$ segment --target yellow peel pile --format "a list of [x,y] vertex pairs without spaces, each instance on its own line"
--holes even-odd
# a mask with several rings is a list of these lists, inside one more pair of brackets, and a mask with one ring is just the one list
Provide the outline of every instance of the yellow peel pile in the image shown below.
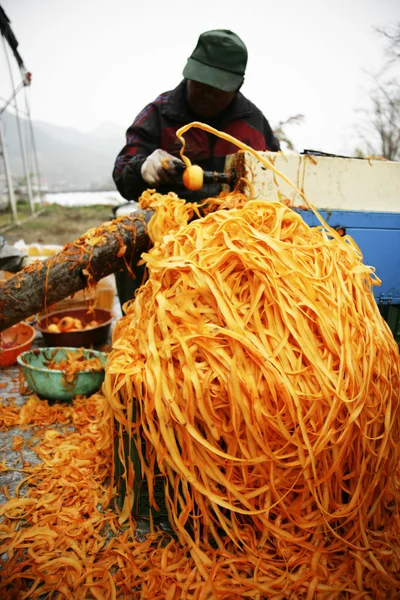
[[[324,227],[310,228],[296,212],[277,202],[250,202],[236,194],[221,199],[219,208],[228,208],[231,200],[236,209],[216,211],[189,224],[172,227],[171,216],[188,207],[170,196],[159,213],[160,195],[146,196],[145,202],[157,209],[152,228],[159,233],[153,249],[144,256],[150,275],[116,328],[113,349],[108,362],[105,389],[121,438],[146,439],[146,455],[141,454],[142,467],[152,492],[156,463],[165,477],[169,516],[182,545],[186,545],[204,581],[218,565],[218,554],[227,552],[243,563],[239,578],[246,574],[257,598],[392,598],[400,592],[399,485],[396,472],[399,464],[400,365],[397,344],[379,313],[370,288],[377,281],[371,268],[363,264],[360,251],[350,238],[342,238]],[[118,444],[121,461],[127,460],[127,481],[131,489],[135,474],[122,443]],[[126,494],[124,516],[130,513],[132,494]],[[235,577],[227,597],[234,597]]]

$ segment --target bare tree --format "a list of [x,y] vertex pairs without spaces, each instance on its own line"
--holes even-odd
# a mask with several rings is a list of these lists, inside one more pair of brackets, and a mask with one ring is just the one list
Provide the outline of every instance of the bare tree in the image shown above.
[[389,64],[400,60],[400,21],[386,28],[376,28],[376,31],[384,38],[386,43],[385,52],[389,60]]
[[378,79],[376,79],[374,88],[370,91],[370,107],[359,112],[363,113],[363,119],[359,129],[359,134],[367,155],[380,156],[385,159],[393,161],[400,160],[400,86],[395,80],[387,81],[383,83]]
[[361,141],[361,147],[357,151],[365,154],[377,156],[393,161],[400,160],[400,85],[397,71],[400,64],[400,22],[386,28],[376,30],[385,40],[385,54],[389,60],[378,75],[371,75],[373,83],[369,93],[369,107],[358,111],[363,117],[358,127],[358,131]]
[[274,128],[274,135],[278,138],[281,143],[284,142],[289,150],[295,150],[294,145],[288,135],[286,130],[288,126],[295,125],[299,125],[303,123],[305,119],[304,114],[298,114],[290,117],[282,121],[279,121],[277,125]]

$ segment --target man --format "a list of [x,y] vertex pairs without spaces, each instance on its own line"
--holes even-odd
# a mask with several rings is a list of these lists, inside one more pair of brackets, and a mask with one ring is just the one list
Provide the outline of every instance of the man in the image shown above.
[[[205,198],[217,195],[221,190],[220,184],[208,184],[198,191],[189,191],[183,185],[181,176],[176,173],[174,165],[180,163],[179,154],[182,145],[175,134],[179,128],[193,121],[201,121],[233,136],[257,150],[279,151],[280,146],[262,112],[239,91],[243,83],[248,58],[246,46],[236,34],[228,30],[212,30],[201,34],[197,44],[183,71],[184,80],[174,90],[161,94],[156,100],[145,107],[128,130],[126,136],[126,144],[117,158],[112,176],[121,195],[128,200],[137,200],[146,188],[156,188],[159,193],[177,192],[178,196],[189,201],[200,201]],[[191,161],[208,171],[223,171],[226,155],[236,153],[237,147],[202,130],[192,128],[185,135],[185,153]],[[126,294],[121,290],[116,277],[121,302],[132,296],[132,287]]]

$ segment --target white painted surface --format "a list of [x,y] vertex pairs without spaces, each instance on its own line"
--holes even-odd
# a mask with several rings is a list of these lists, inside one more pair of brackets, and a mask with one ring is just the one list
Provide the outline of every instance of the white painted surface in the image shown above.
[[[268,160],[298,188],[303,190],[308,200],[320,209],[335,210],[400,213],[400,163],[375,160],[329,157],[312,157],[297,154],[283,155],[279,153],[260,153],[264,158]],[[254,186],[255,197],[267,200],[287,199],[293,206],[304,206],[305,202],[300,193],[287,184],[283,179],[269,170],[265,170],[261,162],[249,153],[245,151],[245,176]],[[234,162],[236,154],[227,158],[226,168],[229,169]],[[245,193],[250,193],[248,186]]]

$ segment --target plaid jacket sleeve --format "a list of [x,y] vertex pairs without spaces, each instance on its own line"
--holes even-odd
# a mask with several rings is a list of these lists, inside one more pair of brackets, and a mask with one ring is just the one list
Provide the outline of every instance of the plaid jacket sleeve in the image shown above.
[[123,197],[128,200],[136,200],[140,195],[148,186],[141,177],[141,169],[142,165],[148,156],[155,150],[160,147],[161,131],[160,114],[159,116],[158,106],[162,101],[161,95],[156,101],[146,106],[137,117],[126,133],[126,144],[119,154],[114,165],[113,176],[114,181],[118,190]]

